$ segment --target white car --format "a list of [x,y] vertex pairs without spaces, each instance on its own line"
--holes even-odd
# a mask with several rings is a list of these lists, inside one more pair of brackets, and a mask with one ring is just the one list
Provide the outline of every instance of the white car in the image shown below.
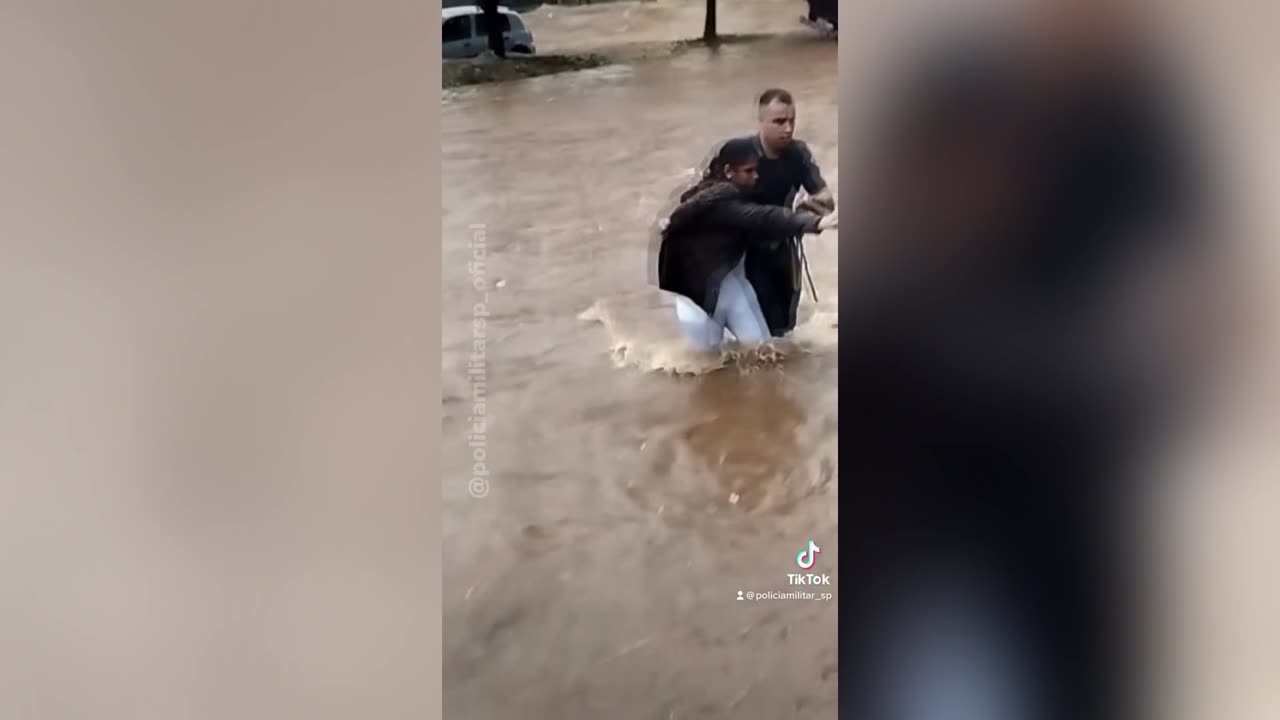
[[[442,41],[443,57],[447,59],[476,57],[488,50],[488,30],[485,16],[480,6],[466,6],[444,7],[442,11]],[[519,14],[502,5],[498,10],[506,51],[511,53],[533,54],[535,50],[533,38]]]

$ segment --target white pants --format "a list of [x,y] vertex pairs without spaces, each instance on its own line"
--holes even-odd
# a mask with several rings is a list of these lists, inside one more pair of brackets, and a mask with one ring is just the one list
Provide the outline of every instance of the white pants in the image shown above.
[[699,350],[713,350],[719,348],[725,338],[726,328],[740,343],[749,344],[763,343],[771,338],[771,333],[764,317],[754,290],[744,273],[745,255],[724,278],[721,283],[714,315],[709,315],[689,298],[680,295],[676,299],[676,313],[682,332],[689,343]]

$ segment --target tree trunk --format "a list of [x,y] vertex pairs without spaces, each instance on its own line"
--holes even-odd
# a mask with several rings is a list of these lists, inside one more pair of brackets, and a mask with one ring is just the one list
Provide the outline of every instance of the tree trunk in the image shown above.
[[505,43],[500,23],[502,18],[498,10],[498,0],[481,0],[481,6],[483,13],[483,17],[487,26],[488,46],[499,58],[506,58]]
[[703,37],[704,41],[711,42],[715,40],[717,36],[716,8],[717,4],[717,0],[707,0],[705,18]]

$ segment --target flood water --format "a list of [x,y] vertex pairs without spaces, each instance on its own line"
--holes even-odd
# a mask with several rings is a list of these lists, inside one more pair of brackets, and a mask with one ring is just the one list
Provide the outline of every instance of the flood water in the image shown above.
[[[650,285],[651,234],[656,220],[719,140],[754,131],[754,97],[767,86],[786,86],[798,99],[798,136],[809,143],[838,199],[836,43],[800,36],[635,64],[445,92],[443,107],[443,486],[445,714],[458,720],[502,718],[763,718],[831,718],[836,702],[836,601],[812,600],[738,601],[738,591],[837,590],[837,232],[806,239],[818,303],[806,290],[796,335],[781,363],[700,362],[682,354],[669,301]],[[814,572],[830,574],[831,586],[789,588],[787,578],[811,538],[822,548]]]

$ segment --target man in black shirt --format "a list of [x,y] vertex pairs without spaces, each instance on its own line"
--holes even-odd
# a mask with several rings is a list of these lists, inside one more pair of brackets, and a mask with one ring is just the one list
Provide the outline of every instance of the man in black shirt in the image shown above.
[[[758,178],[751,198],[757,202],[791,208],[799,189],[803,188],[810,196],[804,203],[804,208],[824,215],[834,211],[834,198],[807,146],[794,136],[796,114],[794,101],[790,93],[781,89],[768,89],[760,97],[758,103],[759,130],[753,138],[759,155]],[[802,260],[799,238],[779,238],[768,247],[754,248],[747,253],[745,264],[746,274],[756,293],[772,334],[780,338],[796,326],[796,313],[802,288]]]

